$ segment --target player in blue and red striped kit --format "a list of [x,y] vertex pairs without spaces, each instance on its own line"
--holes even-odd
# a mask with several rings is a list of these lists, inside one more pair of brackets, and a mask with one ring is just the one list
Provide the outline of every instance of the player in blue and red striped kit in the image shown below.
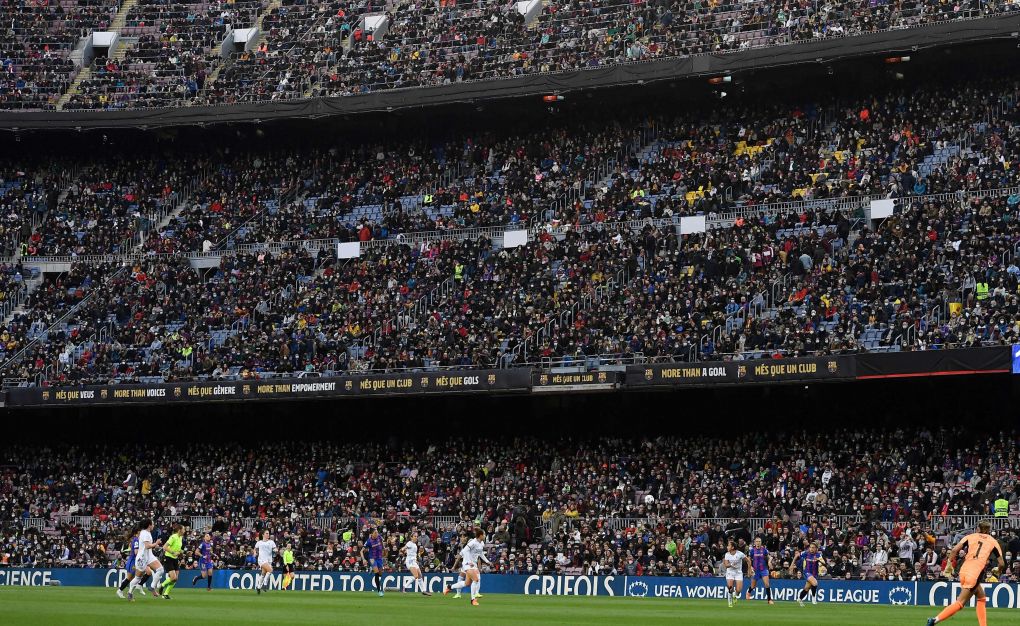
[[207,584],[207,590],[211,591],[214,567],[212,551],[213,546],[211,534],[205,533],[203,540],[199,546],[194,552],[195,556],[199,557],[199,568],[200,574],[193,578],[192,587],[201,579],[205,577]]
[[383,541],[377,529],[373,529],[365,543],[363,551],[368,553],[368,563],[374,574],[374,580],[379,596],[384,596],[384,590],[381,575],[384,564],[383,551]]
[[762,544],[761,538],[755,538],[753,545],[749,552],[749,556],[751,560],[753,573],[751,579],[751,583],[746,595],[747,600],[751,600],[751,592],[756,588],[756,582],[760,579],[765,587],[769,605],[774,604],[770,586],[769,551]]
[[799,564],[805,579],[805,586],[800,593],[798,597],[798,601],[801,606],[804,606],[804,600],[809,594],[811,597],[812,604],[817,604],[818,580],[820,565],[824,564],[824,558],[818,551],[818,547],[816,543],[811,543],[807,550],[797,555],[790,569],[791,575]]

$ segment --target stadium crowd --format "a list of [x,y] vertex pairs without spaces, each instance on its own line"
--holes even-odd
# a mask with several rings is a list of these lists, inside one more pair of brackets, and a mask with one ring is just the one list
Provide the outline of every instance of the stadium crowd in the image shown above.
[[[415,139],[389,146],[319,142],[302,151],[224,148],[181,155],[169,151],[84,166],[66,189],[12,163],[4,169],[5,232],[21,238],[21,255],[83,255],[141,251],[112,267],[75,267],[66,275],[49,274],[5,326],[4,359],[25,350],[4,377],[67,385],[155,377],[183,379],[416,367],[501,365],[613,355],[620,359],[710,359],[1010,343],[1020,336],[1016,225],[1020,87],[1010,76],[875,93],[841,102],[700,112],[696,118],[634,114],[608,126],[602,117],[547,122],[542,132],[445,133],[430,141]],[[408,246],[400,239],[414,230],[514,224],[531,227],[531,242],[505,250],[483,236],[457,242],[443,233]],[[895,198],[900,206],[892,218],[872,225],[851,204],[838,211],[823,203],[862,196]],[[367,245],[357,260],[335,259],[300,244],[315,238],[357,239]],[[676,219],[691,214],[714,216],[740,211],[733,225],[679,236]],[[222,250],[219,268],[192,271],[184,254]],[[276,250],[233,251],[238,245],[284,241]],[[772,210],[773,203],[804,198],[816,203]],[[657,218],[634,227],[622,220]]]
[[[463,531],[475,526],[485,530],[492,572],[504,572],[714,576],[728,538],[743,546],[759,536],[773,555],[773,568],[781,578],[796,551],[815,541],[829,561],[828,577],[929,579],[941,575],[947,547],[963,530],[953,516],[990,516],[997,498],[1017,509],[1019,493],[1013,466],[1019,439],[1015,432],[976,440],[970,430],[949,430],[898,430],[745,434],[723,440],[713,437],[573,440],[515,439],[512,446],[498,440],[464,438],[440,442],[275,443],[263,453],[237,445],[188,444],[186,452],[171,445],[117,447],[55,444],[45,450],[17,445],[5,447],[0,460],[0,557],[3,565],[112,567],[123,563],[126,532],[142,517],[155,517],[163,534],[169,522],[200,517],[203,528],[191,528],[190,541],[211,527],[219,567],[246,568],[257,530],[269,529],[278,543],[293,542],[301,569],[365,570],[360,551],[368,529],[378,527],[386,538],[388,567],[400,570],[398,549],[410,534],[419,534],[426,570],[451,568]],[[1006,525],[997,530],[1009,568],[1007,579],[1020,572],[1020,537]]]
[[71,86],[75,72],[75,66],[69,55],[80,39],[95,30],[104,30],[109,26],[117,12],[118,4],[115,0],[66,0],[59,2],[22,2],[6,1],[2,3],[4,37],[0,41],[0,62],[4,71],[0,74],[0,109],[54,109],[59,98]]
[[[359,94],[387,89],[439,85],[560,71],[597,68],[615,64],[786,44],[813,39],[853,35],[1016,11],[1016,2],[968,0],[951,4],[929,0],[861,5],[852,3],[724,2],[707,5],[695,2],[554,1],[535,6],[487,0],[473,3],[404,1],[395,3],[336,1],[312,5],[301,2],[268,3],[255,0],[195,3],[180,11],[146,0],[128,9],[120,29],[126,53],[99,54],[76,89],[70,89],[75,69],[68,55],[81,37],[109,27],[119,8],[117,3],[68,0],[42,4],[5,3],[10,38],[0,51],[7,71],[0,87],[0,107],[53,109],[62,93],[69,93],[66,108],[89,109],[178,106]],[[221,59],[221,44],[230,30],[261,27],[256,45],[238,46]]]
[[[906,90],[893,89],[841,101],[717,108],[681,115],[639,108],[607,124],[604,112],[573,120],[545,119],[542,126],[483,132],[464,130],[380,145],[371,139],[347,144],[321,140],[296,148],[233,147],[183,154],[131,155],[137,180],[117,179],[123,164],[102,162],[84,173],[77,185],[91,187],[87,195],[120,190],[141,215],[158,199],[134,201],[138,185],[150,191],[177,190],[195,178],[202,188],[190,198],[190,209],[150,243],[158,252],[195,252],[219,241],[253,217],[259,218],[233,238],[238,243],[335,237],[347,240],[385,238],[408,232],[502,225],[582,226],[599,222],[718,213],[742,207],[783,202],[878,195],[896,197],[1010,187],[1019,184],[1016,108],[1020,93],[1013,77],[973,80]],[[87,222],[95,218],[73,188],[57,212],[62,222],[37,228],[39,238],[67,239],[63,221]],[[30,254],[97,254],[110,252],[113,244],[103,239],[95,244],[44,246]],[[292,190],[302,201],[279,206],[280,190]],[[24,221],[11,227],[24,230],[30,212],[11,210]],[[101,214],[123,217],[124,208]]]

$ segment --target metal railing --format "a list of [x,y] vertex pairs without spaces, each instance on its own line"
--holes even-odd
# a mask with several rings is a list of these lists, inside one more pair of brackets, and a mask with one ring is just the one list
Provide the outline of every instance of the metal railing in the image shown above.
[[[994,531],[1013,527],[1020,523],[1020,512],[1012,511],[1007,518],[973,514],[959,515],[944,515],[936,514],[892,520],[844,514],[795,514],[790,520],[771,517],[679,517],[652,515],[644,517],[592,516],[585,517],[556,513],[544,517],[542,521],[544,533],[570,532],[582,526],[612,531],[681,524],[696,530],[706,527],[726,527],[735,523],[746,529],[753,535],[764,533],[771,523],[777,526],[822,523],[839,530],[846,530],[868,523],[890,534],[897,524],[919,522],[923,529],[938,535],[949,535],[974,529],[982,521],[990,522]],[[154,519],[157,525],[183,524],[193,531],[208,532],[219,519],[229,528],[239,528],[249,531],[262,528],[297,527],[333,532],[344,529],[359,529],[379,523],[376,518],[347,515],[304,517],[262,517],[220,518],[205,515],[201,516],[159,516]],[[115,528],[136,521],[132,519],[66,514],[55,514],[48,517],[20,518],[18,525],[24,529],[57,532],[66,525],[89,530],[103,524]],[[429,515],[413,519],[434,529],[493,524],[494,520],[484,520],[452,515]]]

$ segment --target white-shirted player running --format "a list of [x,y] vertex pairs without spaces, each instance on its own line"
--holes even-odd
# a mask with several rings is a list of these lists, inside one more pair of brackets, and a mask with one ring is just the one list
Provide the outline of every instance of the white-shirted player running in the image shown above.
[[418,556],[419,548],[415,540],[417,536],[418,529],[414,528],[405,545],[401,548],[400,552],[405,555],[405,566],[412,575],[414,579],[414,583],[415,591],[420,593],[425,596],[433,595],[427,591],[423,575],[418,562]]
[[477,606],[478,602],[477,598],[480,587],[480,573],[477,563],[479,559],[488,564],[490,563],[484,553],[484,531],[478,529],[475,534],[475,538],[469,541],[467,545],[462,549],[460,556],[463,563],[465,578],[451,586],[444,589],[444,596],[451,590],[458,590],[470,583],[471,592],[471,604]]
[[[460,547],[453,565],[453,569],[458,572],[458,582],[463,582],[466,576],[462,558],[463,549],[466,545],[468,540],[466,535],[460,535]],[[458,600],[461,596],[461,587],[455,590],[456,592],[453,598]]]
[[277,552],[277,546],[271,538],[268,530],[262,531],[262,539],[255,544],[254,553],[257,559],[257,563],[259,570],[256,576],[255,589],[258,595],[264,590],[268,590],[268,586],[273,569],[272,564],[273,555]]
[[152,594],[159,598],[159,594],[155,590],[164,572],[163,566],[152,551],[161,545],[162,541],[153,541],[151,533],[154,522],[150,519],[145,519],[140,522],[138,538],[138,548],[135,558],[135,566],[136,574],[128,589],[128,599],[133,600],[134,590],[140,585],[147,569],[153,572],[152,580]]
[[741,551],[737,550],[735,542],[729,540],[726,552],[723,557],[723,561],[725,568],[725,576],[727,588],[727,596],[728,606],[733,607],[740,597],[743,589],[743,581],[744,567],[745,563],[750,568],[751,564],[750,559]]

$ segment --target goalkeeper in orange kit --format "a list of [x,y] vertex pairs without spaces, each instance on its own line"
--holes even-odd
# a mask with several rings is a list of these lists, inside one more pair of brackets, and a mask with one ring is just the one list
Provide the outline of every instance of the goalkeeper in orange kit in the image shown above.
[[998,564],[992,573],[1000,571],[1004,568],[1004,559],[999,545],[996,539],[988,534],[991,527],[990,521],[981,521],[978,526],[978,532],[967,535],[951,550],[948,560],[949,564],[945,574],[951,577],[956,566],[959,553],[966,547],[966,552],[959,570],[959,576],[962,590],[957,600],[945,608],[938,616],[928,619],[927,626],[932,626],[948,619],[960,610],[969,601],[972,596],[976,597],[976,613],[979,626],[987,626],[986,607],[987,599],[984,591],[980,584],[982,575],[992,555],[996,554]]

